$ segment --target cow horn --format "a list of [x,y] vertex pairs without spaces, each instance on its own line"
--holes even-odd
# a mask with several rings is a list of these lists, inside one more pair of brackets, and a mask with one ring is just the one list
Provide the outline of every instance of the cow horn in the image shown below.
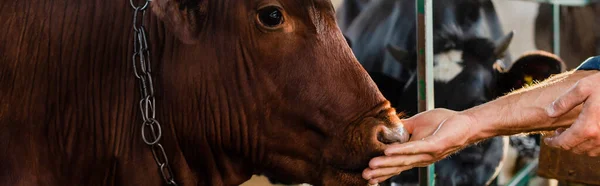
[[505,52],[507,51],[510,44],[511,43],[514,36],[515,31],[512,31],[503,37],[496,41],[495,46],[494,54],[497,58],[501,58],[503,57]]

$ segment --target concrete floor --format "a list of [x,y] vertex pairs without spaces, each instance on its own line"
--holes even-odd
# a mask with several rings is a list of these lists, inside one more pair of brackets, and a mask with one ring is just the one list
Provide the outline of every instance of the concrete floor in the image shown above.
[[[497,10],[502,25],[506,34],[513,29],[516,33],[515,37],[509,49],[514,59],[518,56],[526,52],[536,49],[534,44],[533,37],[534,32],[533,27],[538,5],[537,3],[521,1],[493,0]],[[241,185],[243,186],[271,186],[266,178],[255,176],[249,181]],[[337,7],[341,4],[342,0],[331,0],[335,7]]]

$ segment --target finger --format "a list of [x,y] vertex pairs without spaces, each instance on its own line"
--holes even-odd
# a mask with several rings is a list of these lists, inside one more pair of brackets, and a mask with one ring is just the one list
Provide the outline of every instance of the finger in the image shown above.
[[[413,167],[400,167],[401,171],[398,172],[394,174],[389,175],[385,175],[373,178],[369,180],[370,185],[371,184],[380,183],[385,181],[389,179],[394,176],[401,174],[403,172],[415,168]],[[422,165],[424,167],[428,165]]]
[[576,154],[586,154],[594,149],[594,148],[598,146],[596,145],[594,140],[593,139],[589,139],[580,144],[576,146],[572,149],[572,152]]
[[378,184],[379,183],[384,182],[384,181],[389,179],[394,176],[382,176],[384,177],[380,177],[373,179],[369,180],[369,184],[374,185]]
[[394,167],[407,166],[412,166],[415,164],[426,164],[430,163],[434,161],[434,157],[428,154],[420,154],[416,155],[406,155],[386,156],[378,157],[371,160],[369,164],[369,167],[373,169],[384,168]]
[[430,136],[421,140],[415,139],[410,139],[416,141],[410,141],[406,143],[402,144],[396,144],[388,146],[384,152],[386,156],[397,155],[403,155],[426,154],[430,154],[437,151],[442,147],[442,143],[435,143],[439,140],[437,136]]
[[562,95],[558,98],[550,105],[546,109],[547,114],[552,117],[557,117],[566,113],[582,103],[588,98],[590,94],[589,87],[584,83],[578,82],[575,86],[571,87],[566,93]]
[[430,121],[422,121],[423,116],[430,113],[426,112],[423,112],[412,117],[405,119],[402,120],[402,122],[406,130],[411,134],[413,133],[415,129],[423,123],[426,122],[432,122]]
[[566,128],[559,128],[555,130],[555,136],[557,136],[561,134],[565,131],[566,131]]
[[415,129],[418,125],[417,122],[415,122],[409,118],[410,119],[402,119],[401,122],[403,125],[404,129],[406,129],[409,134],[413,134],[413,133]]
[[589,100],[583,105],[583,109],[576,120],[572,126],[565,131],[545,140],[546,144],[553,147],[560,148],[566,150],[570,150],[580,144],[589,139],[595,139],[600,131],[597,122],[600,116],[599,117],[597,113],[600,107],[594,97]]
[[584,138],[580,135],[577,135],[581,133],[578,128],[573,127],[573,128],[568,129],[560,135],[548,138],[545,139],[545,143],[549,146],[566,150],[570,150],[574,147],[580,144],[586,140],[586,138]]
[[543,134],[547,137],[544,139],[544,143],[546,139],[559,136],[561,134],[565,131],[566,131],[566,128],[559,128],[555,130],[554,133]]
[[363,171],[363,178],[367,179],[371,180],[370,179],[388,176],[392,176],[397,175],[401,172],[409,169],[413,167],[390,167],[390,168],[370,169]]
[[596,157],[600,156],[600,146],[597,146],[595,147],[586,154],[591,157]]
[[453,113],[455,113],[456,112],[451,110],[445,109],[437,109],[426,112],[423,112],[409,118],[402,120],[403,124],[405,125],[405,129],[410,133],[412,134],[415,128],[422,125],[424,123],[438,123],[440,122],[448,116]]
[[[395,174],[391,175],[386,175],[374,178],[370,180],[371,185],[372,184],[376,183],[380,183],[387,180],[392,177],[400,174],[405,171],[415,168],[415,167],[409,166],[405,167],[401,167],[399,168],[401,171]],[[422,164],[424,165],[415,166],[418,167],[425,167],[429,165],[430,164]]]

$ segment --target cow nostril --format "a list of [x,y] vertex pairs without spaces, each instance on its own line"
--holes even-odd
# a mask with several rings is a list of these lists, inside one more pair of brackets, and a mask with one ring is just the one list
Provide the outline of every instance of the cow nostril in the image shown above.
[[386,145],[396,143],[403,143],[408,141],[409,137],[409,135],[405,128],[401,125],[397,125],[399,126],[393,128],[389,128],[385,126],[381,126],[377,132],[377,137],[378,141]]

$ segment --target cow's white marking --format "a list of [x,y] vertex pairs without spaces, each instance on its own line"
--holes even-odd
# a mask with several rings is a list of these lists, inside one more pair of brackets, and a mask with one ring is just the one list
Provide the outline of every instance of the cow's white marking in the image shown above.
[[463,52],[458,50],[451,50],[446,52],[434,55],[434,80],[439,81],[445,83],[450,81],[463,71],[463,67],[459,64],[462,60],[462,56]]

